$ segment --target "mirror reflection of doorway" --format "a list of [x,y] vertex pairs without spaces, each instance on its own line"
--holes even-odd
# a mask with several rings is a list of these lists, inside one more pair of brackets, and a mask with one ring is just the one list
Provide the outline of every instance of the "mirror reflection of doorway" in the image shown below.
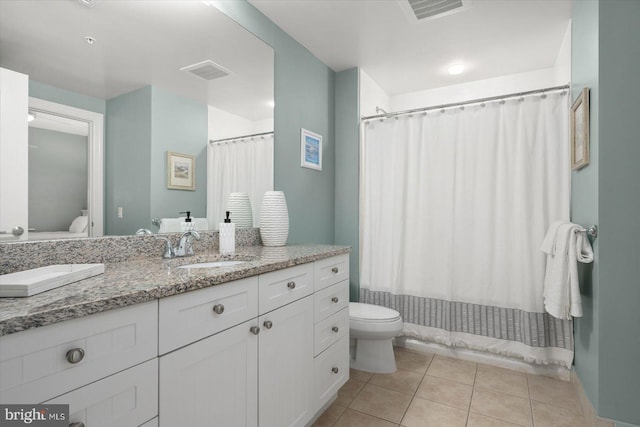
[[28,171],[29,205],[28,223],[30,240],[36,239],[70,237],[88,237],[89,228],[88,219],[88,136],[89,126],[86,122],[42,112],[30,114],[29,130]]
[[28,178],[29,182],[28,207],[28,240],[35,240],[103,236],[103,115],[93,112],[34,98],[29,98],[29,142]]

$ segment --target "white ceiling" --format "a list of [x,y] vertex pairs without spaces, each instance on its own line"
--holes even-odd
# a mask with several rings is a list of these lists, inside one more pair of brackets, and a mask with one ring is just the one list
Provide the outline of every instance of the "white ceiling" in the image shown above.
[[[272,118],[273,108],[267,104],[273,100],[273,50],[267,45],[215,8],[201,1],[179,1],[157,0],[133,1],[92,0],[90,8],[78,0],[50,0],[44,1],[0,0],[0,66],[30,75],[32,80],[102,99],[108,99],[150,85],[202,102],[255,121]],[[208,82],[178,69],[208,59],[212,60],[231,71],[229,76]],[[90,46],[85,40],[86,35],[94,37],[97,41]]]
[[[390,95],[403,93],[553,67],[571,17],[571,0],[473,0],[468,10],[421,22],[409,18],[401,4],[404,0],[248,0],[257,8],[323,62],[337,72],[357,66],[361,68]],[[458,76],[450,76],[447,72],[448,64],[463,60],[468,71]]]

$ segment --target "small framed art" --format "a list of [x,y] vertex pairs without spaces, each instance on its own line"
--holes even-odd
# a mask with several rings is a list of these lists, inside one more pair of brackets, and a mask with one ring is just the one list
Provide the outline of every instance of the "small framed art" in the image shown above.
[[167,188],[172,189],[195,191],[195,156],[173,152],[167,152],[167,167],[168,175]]
[[301,167],[313,169],[321,171],[322,169],[322,136],[320,135],[302,128],[301,131]]
[[571,107],[571,118],[570,122],[571,130],[571,166],[572,170],[578,170],[588,165],[589,161],[589,89],[585,87]]

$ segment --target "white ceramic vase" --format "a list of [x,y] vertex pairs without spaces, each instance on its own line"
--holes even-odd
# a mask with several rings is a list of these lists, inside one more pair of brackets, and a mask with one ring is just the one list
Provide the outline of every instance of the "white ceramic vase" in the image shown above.
[[231,221],[236,224],[236,228],[249,228],[253,227],[253,213],[248,193],[234,192],[236,193],[230,193],[227,200],[227,206],[226,211],[230,212]]
[[285,245],[288,237],[289,223],[288,211],[284,194],[282,191],[267,191],[263,198],[260,216],[260,233],[263,246],[267,246],[276,247]]

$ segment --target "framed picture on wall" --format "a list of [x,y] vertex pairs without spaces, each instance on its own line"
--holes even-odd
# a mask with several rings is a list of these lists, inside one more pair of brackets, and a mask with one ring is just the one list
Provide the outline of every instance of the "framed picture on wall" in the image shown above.
[[173,152],[167,152],[167,166],[168,176],[167,187],[171,189],[195,191],[195,156]]
[[571,108],[571,163],[572,170],[579,170],[589,164],[589,88],[584,88],[574,103]]
[[320,135],[302,128],[301,131],[301,167],[313,169],[321,171],[322,169],[322,136]]

